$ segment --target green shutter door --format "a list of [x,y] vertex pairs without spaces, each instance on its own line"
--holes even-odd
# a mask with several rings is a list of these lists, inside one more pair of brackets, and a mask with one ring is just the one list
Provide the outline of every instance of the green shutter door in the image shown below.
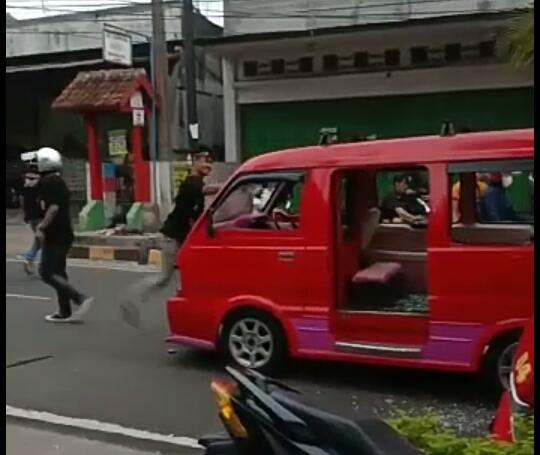
[[533,88],[488,90],[416,95],[379,97],[247,105],[241,107],[242,135],[242,156],[244,160],[259,154],[279,149],[317,144],[320,127],[338,127],[340,140],[351,141],[374,133],[379,138],[403,137],[408,136],[438,134],[443,120],[451,120],[457,128],[465,126],[475,131],[533,127]]

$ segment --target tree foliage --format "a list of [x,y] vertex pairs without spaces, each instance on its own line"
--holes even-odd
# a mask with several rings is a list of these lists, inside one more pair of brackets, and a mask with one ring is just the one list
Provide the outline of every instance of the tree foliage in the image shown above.
[[532,9],[521,18],[511,30],[510,37],[509,47],[510,61],[515,65],[520,67],[534,64],[534,10]]

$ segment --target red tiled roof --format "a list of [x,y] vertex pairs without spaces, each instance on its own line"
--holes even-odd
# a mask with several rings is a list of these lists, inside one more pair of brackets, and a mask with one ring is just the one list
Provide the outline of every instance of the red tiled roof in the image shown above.
[[83,111],[94,111],[99,110],[114,111],[125,110],[129,105],[129,101],[134,92],[141,90],[151,97],[151,89],[144,69],[121,69],[80,72],[76,77],[53,102],[52,107],[56,109]]

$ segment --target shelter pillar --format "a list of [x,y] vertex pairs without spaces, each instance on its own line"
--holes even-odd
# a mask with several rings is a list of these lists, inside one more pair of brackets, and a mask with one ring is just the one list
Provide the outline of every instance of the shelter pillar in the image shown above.
[[147,203],[151,201],[150,171],[149,162],[144,159],[143,154],[143,140],[142,127],[134,126],[131,133],[132,137],[133,168],[134,178],[134,192],[135,202]]
[[78,229],[81,231],[88,231],[102,229],[105,225],[105,218],[103,198],[102,164],[98,145],[97,124],[95,114],[91,113],[85,113],[84,118],[87,136],[88,155],[90,183],[90,199],[79,214],[79,224]]
[[84,118],[87,136],[88,154],[91,191],[90,190],[91,199],[95,201],[99,201],[103,200],[102,166],[98,143],[96,118],[94,114],[86,114]]

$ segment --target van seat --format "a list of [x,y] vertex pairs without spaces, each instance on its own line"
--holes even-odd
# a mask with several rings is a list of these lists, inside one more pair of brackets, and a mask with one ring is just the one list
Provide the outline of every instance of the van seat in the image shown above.
[[368,267],[357,272],[352,278],[352,282],[356,284],[364,284],[368,283],[375,284],[386,284],[401,271],[401,264],[392,262],[376,262]]

